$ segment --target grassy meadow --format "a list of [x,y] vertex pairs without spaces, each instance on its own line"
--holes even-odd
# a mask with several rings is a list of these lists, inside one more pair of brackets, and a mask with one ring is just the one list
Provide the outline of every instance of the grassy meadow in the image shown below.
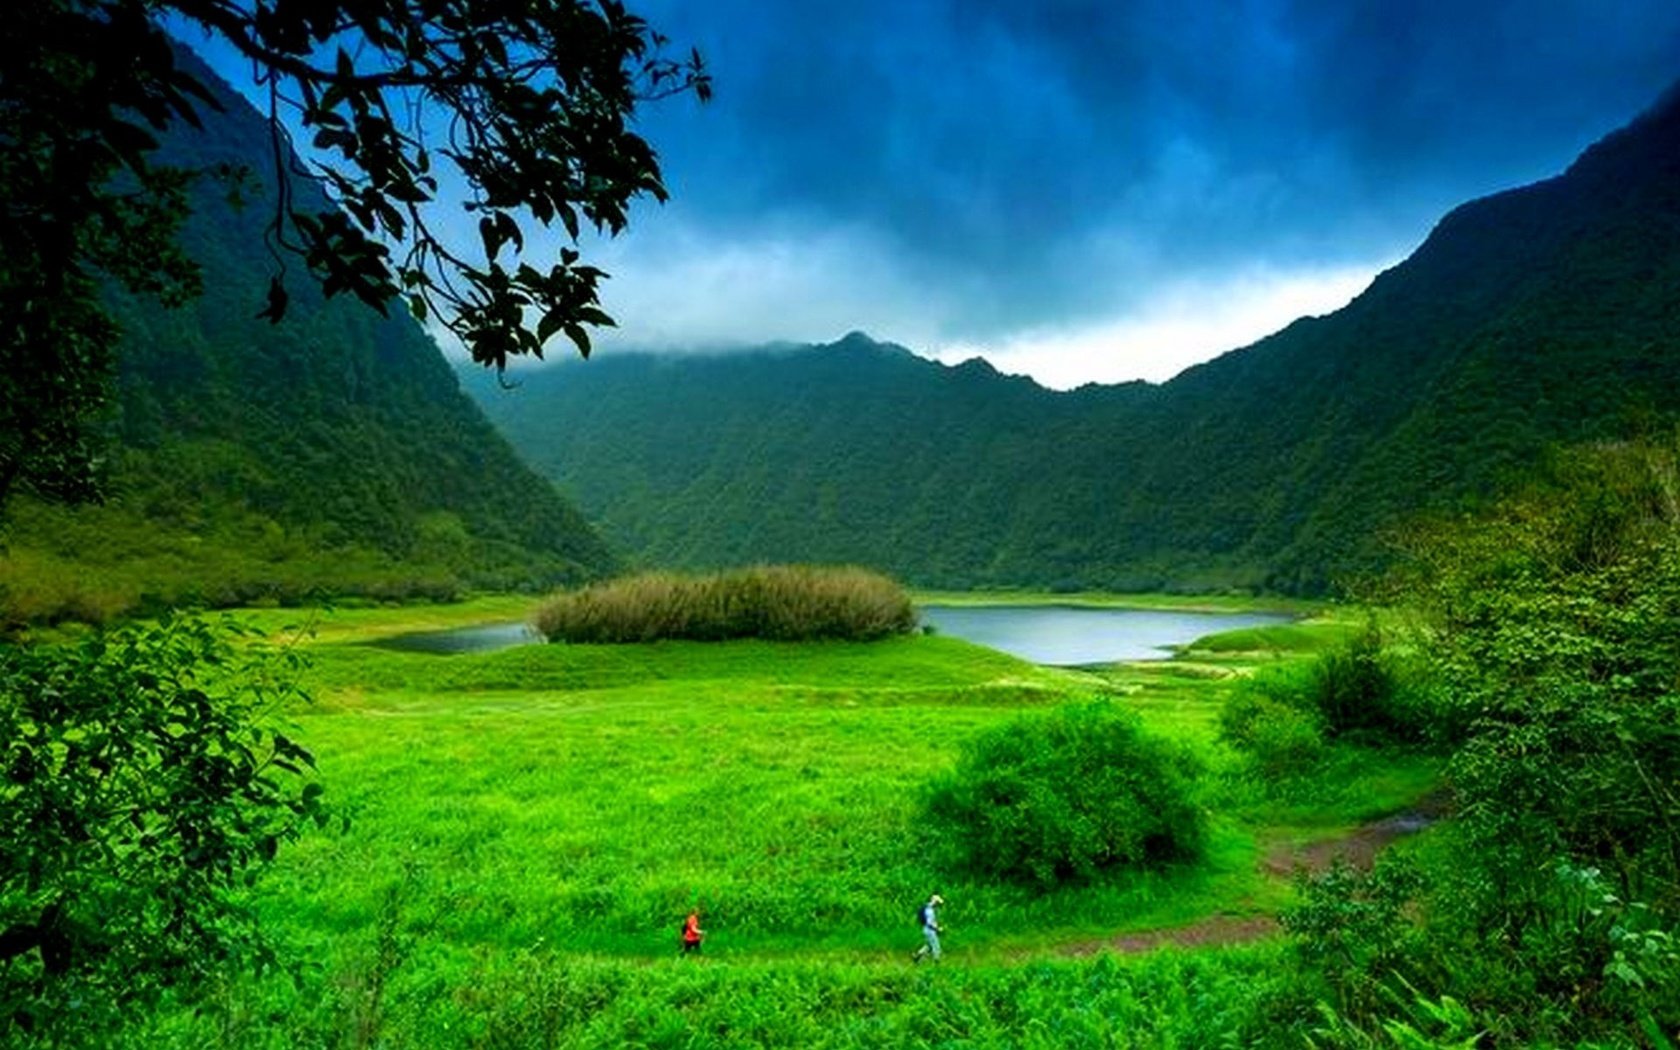
[[[1223,772],[1234,760],[1214,738],[1217,711],[1232,677],[1259,663],[1292,658],[1346,635],[1341,619],[1308,620],[1290,629],[1287,645],[1197,644],[1177,660],[1085,670],[1049,669],[949,637],[912,635],[867,643],[663,642],[640,645],[533,645],[487,653],[441,655],[387,649],[372,643],[394,633],[523,618],[530,601],[497,597],[453,606],[252,611],[246,618],[284,638],[303,623],[315,704],[290,713],[293,735],[316,754],[329,798],[350,824],[291,845],[251,894],[267,928],[305,968],[226,989],[205,1013],[173,1013],[147,1027],[144,1041],[164,1045],[496,1045],[501,1031],[510,1045],[714,1045],[676,1038],[675,1032],[735,1032],[715,1045],[867,1045],[896,1024],[920,1025],[924,1010],[960,1010],[998,1045],[1065,1045],[1031,1025],[1057,1015],[1102,1046],[1117,1016],[1089,1014],[1092,996],[1138,997],[1151,982],[1173,989],[1148,994],[1150,1011],[1186,995],[1185,971],[1234,989],[1252,984],[1275,944],[1104,961],[1071,958],[1110,938],[1272,915],[1291,890],[1261,862],[1278,845],[1326,837],[1406,805],[1433,786],[1433,762],[1405,754],[1346,750],[1320,791],[1278,800]],[[1118,697],[1154,730],[1194,743],[1211,763],[1202,804],[1212,813],[1211,845],[1204,861],[1043,894],[954,871],[918,821],[923,788],[973,734],[1029,709],[1097,696]],[[934,890],[946,896],[946,966],[939,977],[909,967],[916,905]],[[747,1012],[772,1001],[826,1033],[742,1029],[743,1016],[695,1027],[733,995]],[[675,960],[677,924],[698,903],[708,932],[703,963]],[[996,995],[1004,986],[1012,1000],[1042,996],[1045,1012],[1013,1018]]]

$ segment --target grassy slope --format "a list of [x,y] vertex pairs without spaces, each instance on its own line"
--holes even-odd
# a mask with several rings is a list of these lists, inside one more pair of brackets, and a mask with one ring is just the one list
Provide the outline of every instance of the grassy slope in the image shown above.
[[[1370,756],[1346,763],[1344,789],[1278,806],[1249,798],[1227,785],[1209,791],[1216,827],[1205,864],[1163,874],[1135,875],[1042,897],[941,871],[914,823],[919,789],[975,731],[1034,706],[1100,693],[1122,696],[1158,730],[1192,740],[1223,762],[1212,728],[1225,677],[1274,653],[1235,653],[1096,673],[1047,669],[947,637],[916,637],[871,644],[667,643],[644,646],[535,646],[487,654],[433,656],[363,645],[383,633],[521,618],[518,600],[492,599],[461,607],[342,610],[316,618],[313,649],[319,704],[295,715],[298,736],[317,753],[331,796],[353,819],[348,834],[318,835],[289,850],[263,884],[257,903],[272,927],[332,977],[306,997],[319,1024],[342,1027],[355,1003],[334,996],[380,973],[390,1024],[482,1026],[496,1009],[462,990],[526,980],[508,960],[545,958],[552,979],[578,965],[614,970],[656,999],[675,994],[655,975],[628,976],[671,955],[677,921],[693,900],[706,907],[709,962],[726,962],[736,976],[705,978],[717,994],[763,983],[767,960],[799,966],[794,996],[894,986],[915,934],[909,915],[932,888],[946,895],[951,960],[1009,981],[1022,956],[1051,959],[1062,944],[1107,934],[1180,925],[1217,913],[1247,916],[1276,908],[1287,888],[1256,870],[1261,851],[1274,841],[1321,833],[1406,804],[1431,782],[1428,762]],[[256,994],[272,1009],[309,1014],[293,991],[272,983]],[[276,609],[255,615],[268,628],[298,617]],[[1300,628],[1332,638],[1338,625]]]

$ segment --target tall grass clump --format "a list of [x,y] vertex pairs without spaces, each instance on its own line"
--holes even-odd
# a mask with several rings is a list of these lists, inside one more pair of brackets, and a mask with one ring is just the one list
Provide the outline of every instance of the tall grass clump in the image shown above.
[[535,626],[552,641],[581,643],[638,643],[669,639],[708,641],[749,638],[783,641],[818,640],[872,640],[912,631],[917,619],[908,595],[898,583],[883,575],[856,567],[761,566],[704,576],[652,573],[609,581],[551,597],[536,611]]
[[1361,631],[1308,664],[1293,663],[1265,669],[1240,683],[1231,693],[1220,714],[1220,733],[1226,742],[1250,754],[1264,771],[1276,775],[1299,773],[1314,763],[1329,739],[1348,738],[1395,742],[1413,742],[1427,739],[1436,728],[1437,715],[1429,681],[1383,645],[1383,638],[1374,623],[1368,623]]
[[1157,866],[1200,855],[1205,837],[1205,819],[1194,797],[1195,756],[1177,743],[1146,733],[1137,717],[1105,701],[1067,705],[1048,715],[1027,715],[985,731],[964,748],[956,769],[933,783],[926,800],[926,816],[971,870],[1045,888],[1092,879],[1112,868]]

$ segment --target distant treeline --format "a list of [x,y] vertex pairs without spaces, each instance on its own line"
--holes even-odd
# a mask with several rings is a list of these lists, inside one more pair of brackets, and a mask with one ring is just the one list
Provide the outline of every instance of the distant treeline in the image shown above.
[[583,643],[628,643],[672,639],[709,641],[750,638],[784,641],[807,640],[873,640],[914,630],[918,619],[905,589],[881,574],[853,567],[761,566],[707,576],[652,573],[614,580],[555,595],[540,607],[534,623],[550,640]]

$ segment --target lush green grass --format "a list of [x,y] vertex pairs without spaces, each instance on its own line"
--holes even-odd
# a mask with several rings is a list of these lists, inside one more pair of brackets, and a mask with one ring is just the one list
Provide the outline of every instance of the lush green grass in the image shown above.
[[1184,651],[1195,654],[1248,653],[1272,654],[1321,652],[1353,636],[1358,630],[1358,625],[1339,621],[1316,620],[1310,622],[1252,627],[1222,632],[1195,640],[1184,647]]
[[[962,740],[1023,707],[1101,691],[1104,682],[1075,672],[1046,670],[949,638],[908,638],[873,644],[661,643],[644,647],[534,646],[483,655],[438,656],[332,645],[318,646],[322,704],[297,716],[299,736],[319,753],[323,775],[356,821],[352,834],[295,849],[269,889],[305,899],[329,889],[309,910],[325,928],[345,933],[364,923],[381,887],[400,877],[405,865],[454,887],[439,929],[449,941],[515,946],[545,935],[577,949],[618,954],[661,953],[670,939],[665,920],[697,898],[708,906],[716,951],[877,951],[903,942],[909,911],[936,884],[953,902],[952,923],[984,923],[989,939],[1057,927],[1085,931],[1169,924],[1191,919],[1252,879],[1250,849],[1242,833],[1226,829],[1209,869],[1121,881],[1096,890],[1041,899],[943,873],[925,852],[915,820],[921,785],[951,763]],[[332,873],[350,867],[362,873],[360,893],[333,885]]]
[[533,617],[538,599],[530,595],[484,595],[461,601],[434,603],[370,603],[347,599],[335,605],[300,608],[272,608],[239,610],[238,618],[280,638],[301,637],[311,643],[343,643],[367,641],[398,634],[504,622],[527,622]]
[[990,1050],[1137,1047],[1298,1045],[1258,1009],[1259,993],[1278,985],[1285,970],[1278,950],[1270,946],[1193,953],[1170,950],[1136,961],[1112,956],[980,966],[936,966],[785,959],[720,962],[668,959],[642,964],[569,955],[546,944],[433,969],[415,938],[398,935],[363,959],[364,969],[302,1002],[281,993],[218,1005],[195,1019],[176,1013],[138,1034],[148,1048],[214,1045],[293,1050],[303,1047],[444,1047],[855,1048],[957,1046]]
[[[267,631],[307,620],[317,704],[293,714],[295,736],[317,754],[330,799],[352,820],[348,832],[317,835],[287,850],[251,899],[293,955],[319,964],[297,991],[280,981],[230,991],[227,1009],[316,1017],[323,1026],[361,1024],[350,988],[375,981],[390,1025],[513,1025],[500,995],[561,995],[519,982],[570,982],[573,966],[647,990],[642,1006],[614,997],[595,1024],[567,1015],[565,1040],[591,1046],[715,1013],[746,1021],[726,1006],[681,1007],[682,988],[759,1010],[780,996],[865,996],[853,1036],[910,1023],[903,1003],[952,995],[979,1003],[1021,980],[1022,959],[1055,957],[1067,945],[1118,934],[1273,911],[1289,888],[1260,869],[1262,846],[1307,826],[1330,830],[1407,802],[1429,786],[1429,762],[1349,752],[1336,770],[1339,790],[1278,801],[1258,797],[1230,775],[1233,759],[1214,738],[1214,720],[1225,689],[1245,665],[1134,664],[1092,672],[1044,668],[946,636],[908,636],[873,643],[665,642],[643,645],[534,645],[491,653],[447,655],[394,651],[366,643],[407,630],[524,618],[520,599],[484,599],[466,606],[350,608],[301,617],[293,610],[259,610],[252,618]],[[1215,769],[1203,786],[1212,821],[1204,861],[1045,894],[964,874],[930,852],[918,818],[925,784],[952,764],[963,741],[1028,709],[1101,694],[1118,696],[1152,728],[1202,749]],[[977,970],[940,990],[898,970],[916,939],[912,910],[934,889],[947,897],[948,963]],[[707,964],[726,973],[701,977],[654,962],[673,954],[678,921],[694,902],[705,908]],[[1064,963],[1044,970],[1048,1011],[1077,1010],[1080,967]],[[976,1004],[976,1022],[997,1046],[1026,1031]],[[768,959],[798,966],[783,992]],[[525,974],[509,960],[529,957],[540,973]]]

